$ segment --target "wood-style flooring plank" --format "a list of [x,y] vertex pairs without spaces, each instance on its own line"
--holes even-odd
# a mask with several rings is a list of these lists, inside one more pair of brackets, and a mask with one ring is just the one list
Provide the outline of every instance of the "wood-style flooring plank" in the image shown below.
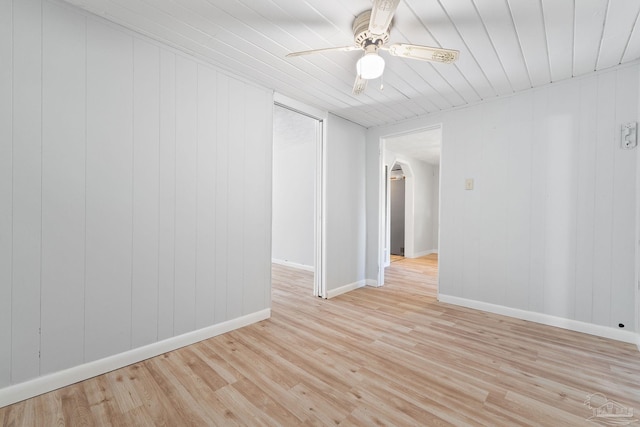
[[0,426],[146,425],[303,426],[423,425],[428,426],[585,426],[593,411],[583,403],[591,393],[599,393],[640,414],[640,353],[633,345],[437,302],[437,254],[415,259],[397,257],[385,273],[386,286],[378,288],[362,288],[326,301],[312,296],[313,273],[273,265],[272,315],[270,319],[5,408],[0,408]]

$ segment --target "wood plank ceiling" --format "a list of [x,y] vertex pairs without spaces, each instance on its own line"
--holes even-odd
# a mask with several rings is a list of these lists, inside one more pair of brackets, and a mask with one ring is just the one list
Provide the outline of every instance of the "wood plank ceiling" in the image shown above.
[[389,123],[505,95],[640,59],[640,31],[638,20],[640,0],[402,0],[395,17],[390,41],[443,47],[460,50],[460,59],[452,65],[430,63],[382,55],[385,59],[384,90],[380,90],[380,80],[370,81],[367,90],[357,97],[351,94],[359,52],[334,52],[285,59],[286,54],[293,51],[353,45],[352,22],[359,13],[372,7],[370,0],[66,0],[71,3],[119,24],[190,53],[217,66],[288,96],[323,109],[367,127]]

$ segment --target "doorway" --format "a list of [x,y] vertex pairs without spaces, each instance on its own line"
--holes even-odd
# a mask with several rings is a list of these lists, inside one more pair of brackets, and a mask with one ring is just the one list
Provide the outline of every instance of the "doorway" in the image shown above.
[[406,176],[400,163],[396,162],[392,167],[389,179],[389,224],[388,228],[389,232],[389,247],[390,259],[396,259],[405,256],[405,224],[406,180]]
[[282,96],[276,96],[274,105],[272,183],[272,263],[313,273],[313,295],[326,298],[326,287],[324,281],[324,240],[323,236],[324,176],[324,125],[326,120],[322,113]]
[[406,133],[381,137],[381,175],[384,179],[380,200],[381,224],[380,258],[379,285],[384,284],[385,268],[389,266],[392,260],[421,258],[429,255],[437,259],[439,236],[440,162],[441,141],[442,135],[441,124]]

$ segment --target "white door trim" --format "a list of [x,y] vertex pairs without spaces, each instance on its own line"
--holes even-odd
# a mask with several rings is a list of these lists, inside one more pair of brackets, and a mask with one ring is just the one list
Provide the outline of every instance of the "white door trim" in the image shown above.
[[325,230],[326,206],[326,127],[328,112],[312,107],[298,101],[274,92],[274,103],[280,106],[312,118],[318,121],[316,141],[316,169],[315,186],[314,229],[315,242],[314,249],[314,282],[313,295],[323,298],[328,298],[325,278],[326,240]]
[[[409,162],[398,156],[390,159],[385,158],[384,163],[389,163],[389,170],[392,170],[395,165],[399,164],[402,168],[405,179],[405,190],[404,245],[405,250],[404,255],[407,259],[415,257],[414,242],[415,218],[415,190],[414,173]],[[386,257],[385,262],[385,266],[390,265],[390,178],[390,173],[386,183],[386,195],[385,193],[387,208],[385,214],[387,218],[386,221],[385,251]]]
[[[378,272],[377,285],[381,287],[384,283],[384,271],[388,258],[387,249],[387,186],[389,178],[385,176],[385,149],[386,147],[385,140],[391,138],[399,136],[421,132],[434,129],[443,128],[442,122],[429,126],[417,128],[402,132],[386,134],[379,137],[379,164],[378,168],[379,184],[379,213],[378,217],[379,221],[378,228]],[[413,237],[411,237],[411,242],[407,243],[407,238],[405,234],[405,256],[409,248],[413,254]],[[406,164],[401,157],[394,159],[394,162],[400,162],[403,166]],[[413,186],[404,190],[413,192]],[[411,207],[411,215],[413,215],[413,207]],[[408,231],[405,223],[405,233]],[[440,165],[440,174],[443,169]],[[439,198],[441,198],[441,193],[439,190]],[[438,241],[440,238],[440,233],[438,233]],[[388,165],[390,171],[392,165]],[[405,215],[408,211],[405,207]],[[439,201],[439,210],[441,204]],[[413,229],[413,222],[411,226]]]

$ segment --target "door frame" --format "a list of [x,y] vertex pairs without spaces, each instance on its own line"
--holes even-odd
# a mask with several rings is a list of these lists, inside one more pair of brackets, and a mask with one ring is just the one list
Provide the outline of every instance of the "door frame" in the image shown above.
[[[380,135],[378,144],[379,152],[379,158],[378,173],[379,179],[378,212],[378,269],[377,286],[384,286],[384,272],[387,265],[388,253],[387,243],[388,223],[388,181],[390,173],[390,165],[386,164],[385,152],[386,148],[386,140],[396,137],[406,135],[437,129],[443,130],[443,123],[437,123],[426,126],[418,127],[405,131]],[[439,184],[440,188],[438,194],[438,210],[441,210],[441,201],[442,195],[441,186],[442,166],[443,162],[441,157],[439,169]],[[440,211],[438,217],[438,249],[440,246]],[[407,253],[407,225],[405,220],[405,257]],[[401,157],[394,159],[394,163],[399,161],[404,166],[406,162],[403,162]],[[385,173],[385,166],[389,167],[388,173]],[[406,209],[404,215],[408,215]],[[442,137],[441,144],[444,144]],[[438,288],[439,286],[439,276],[438,278]],[[411,249],[413,252],[413,245]]]
[[322,298],[327,299],[325,258],[326,260],[326,236],[325,232],[326,204],[326,127],[328,116],[328,112],[312,107],[278,93],[274,93],[273,101],[275,105],[282,107],[317,120],[316,133],[316,155],[314,203],[314,278],[313,295]]

